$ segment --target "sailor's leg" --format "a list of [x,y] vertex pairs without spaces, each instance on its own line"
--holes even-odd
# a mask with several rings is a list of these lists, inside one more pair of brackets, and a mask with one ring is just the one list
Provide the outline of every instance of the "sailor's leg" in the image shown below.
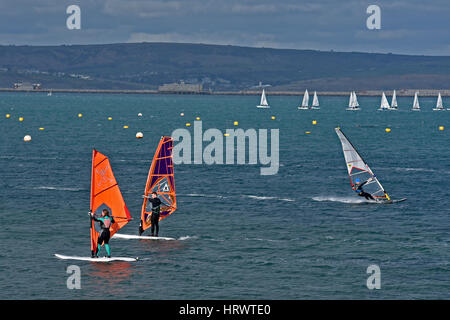
[[160,219],[156,219],[155,224],[156,232],[156,236],[158,236],[159,232],[159,221],[158,220]]
[[107,255],[109,258],[111,255],[111,253],[109,245],[110,233],[110,231],[109,230],[105,230],[104,239],[104,244]]

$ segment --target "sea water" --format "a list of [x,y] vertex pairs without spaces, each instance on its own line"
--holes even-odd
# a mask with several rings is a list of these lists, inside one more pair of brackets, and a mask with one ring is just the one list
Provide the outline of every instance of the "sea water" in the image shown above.
[[[85,94],[0,93],[0,219],[0,298],[7,299],[433,299],[450,298],[450,204],[448,182],[450,178],[450,112],[432,112],[436,98],[420,98],[422,112],[410,112],[413,97],[398,97],[399,111],[378,112],[380,97],[358,97],[362,111],[345,111],[349,97],[319,96],[321,110],[297,110],[302,97],[290,96],[272,96],[268,92],[269,109],[256,109],[260,96]],[[114,256],[140,257],[140,261],[133,263],[99,263],[57,260],[53,254],[90,256],[89,216],[91,160],[93,147],[108,156],[125,201],[134,219],[119,232],[137,235],[142,197],[150,164],[160,137],[192,123],[200,116],[204,129],[279,129],[280,168],[276,175],[260,175],[260,165],[233,165],[179,164],[174,167],[178,210],[160,223],[160,236],[175,237],[177,241],[144,241],[111,239],[110,244]],[[334,131],[335,126],[340,127],[363,156],[393,199],[408,198],[405,202],[388,205],[367,204],[351,190],[340,143]],[[80,289],[67,289],[68,269],[73,264],[81,270]],[[381,288],[370,290],[367,285],[369,265],[380,267]],[[144,139],[135,139],[136,132],[143,132]],[[24,135],[31,135],[33,141],[23,142]],[[450,100],[444,97],[444,105],[450,105]]]

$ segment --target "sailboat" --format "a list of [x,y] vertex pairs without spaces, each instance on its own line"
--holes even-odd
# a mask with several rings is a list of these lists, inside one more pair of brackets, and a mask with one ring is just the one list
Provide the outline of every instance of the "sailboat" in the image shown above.
[[320,109],[319,102],[316,91],[314,93],[313,101],[311,109]]
[[160,217],[159,221],[169,216],[176,211],[177,207],[174,175],[172,150],[173,148],[173,138],[163,136],[161,138],[151,164],[143,196],[144,198],[141,211],[141,216],[139,230],[139,235],[116,234],[114,238],[129,239],[167,240],[175,240],[174,238],[149,236],[142,236],[142,233],[151,226],[151,206],[149,203],[148,198],[152,192],[156,192],[162,203],[160,206]]
[[267,101],[265,93],[265,90],[263,89],[261,97],[260,104],[256,107],[259,108],[270,108],[270,107]]
[[347,168],[351,186],[354,191],[356,189],[355,180],[358,179],[363,182],[367,182],[364,185],[364,191],[372,195],[376,199],[375,203],[391,203],[403,201],[407,199],[392,200],[382,186],[378,179],[370,168],[360,155],[355,148],[344,134],[340,128],[335,128],[335,131],[341,143]]
[[382,111],[390,109],[390,106],[384,92],[383,91],[382,96],[381,103],[379,108],[378,110]]
[[356,94],[353,90],[350,95],[348,107],[346,110],[360,110],[358,101],[357,100]]
[[[94,149],[92,157],[91,186],[90,212],[94,213],[95,216],[100,216],[103,209],[108,209],[115,222],[111,225],[110,230],[111,237],[131,220],[130,214],[127,208],[114,175],[108,158],[104,155]],[[123,261],[136,261],[137,258],[122,257],[100,258],[95,258],[99,233],[96,229],[96,222],[91,217],[90,222],[91,252],[91,257],[69,256],[55,254],[56,258],[65,259],[100,262]]]
[[443,111],[446,109],[443,106],[442,98],[440,92],[439,93],[437,100],[436,107],[432,109],[434,110],[432,111]]
[[395,91],[394,89],[393,94],[390,107],[389,110],[398,110],[398,105],[396,97],[396,89]]
[[309,109],[309,94],[307,89],[306,89],[304,94],[301,106],[300,106],[297,108],[301,110],[305,110]]
[[52,96],[52,91],[50,90],[47,94],[47,96]]
[[420,107],[418,97],[418,92],[415,92],[414,100],[412,110],[415,111],[420,111]]

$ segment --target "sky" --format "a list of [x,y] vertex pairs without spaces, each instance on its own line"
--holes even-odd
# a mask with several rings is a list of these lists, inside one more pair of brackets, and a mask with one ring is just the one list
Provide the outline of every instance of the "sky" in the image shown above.
[[[221,0],[86,0],[80,1],[68,0],[0,0],[0,45],[44,45],[149,42],[174,42],[216,44],[277,48],[392,53],[416,55],[450,55],[450,0],[384,0],[380,1],[352,0]],[[71,5],[79,5],[81,12],[81,29],[68,30],[66,23],[68,16],[66,9]],[[380,29],[368,29],[367,20],[372,14],[366,12],[369,5],[377,5],[380,9]]]

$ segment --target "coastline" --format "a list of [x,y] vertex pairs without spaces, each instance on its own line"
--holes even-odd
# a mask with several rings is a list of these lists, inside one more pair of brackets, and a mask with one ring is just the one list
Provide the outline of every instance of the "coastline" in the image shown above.
[[[31,89],[0,88],[0,92],[43,93],[47,93],[50,91],[53,93],[93,93],[126,94],[175,94],[198,95],[254,95],[258,96],[261,95],[261,90],[222,91],[208,91],[194,92],[172,91],[144,90],[128,90],[106,89],[52,89],[54,88],[32,90]],[[396,91],[397,96],[414,96],[415,92],[419,92],[419,95],[425,97],[432,97],[437,96],[440,92],[442,97],[450,97],[450,89],[444,89],[440,90],[432,89],[402,89]],[[392,95],[392,90],[362,90],[356,92],[358,96],[381,96],[384,91],[387,96]],[[278,96],[303,96],[304,91],[271,91],[265,88],[267,95]],[[318,96],[348,96],[351,91],[317,91]]]

